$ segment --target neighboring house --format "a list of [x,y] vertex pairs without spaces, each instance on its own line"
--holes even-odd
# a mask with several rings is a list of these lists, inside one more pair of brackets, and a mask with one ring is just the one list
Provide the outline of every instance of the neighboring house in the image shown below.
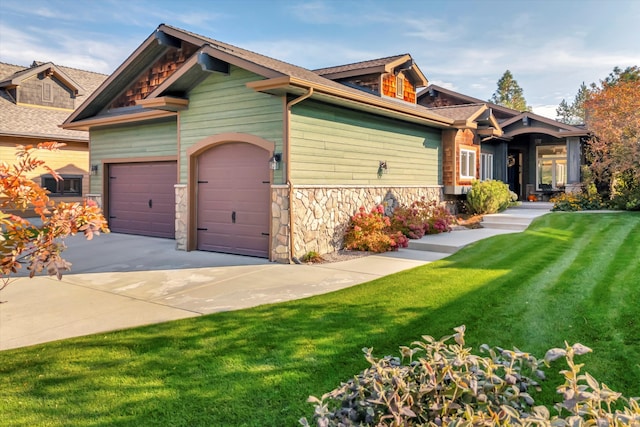
[[[486,104],[429,109],[417,103],[418,89],[429,83],[409,54],[312,71],[215,40],[162,24],[127,59],[63,124],[64,129],[90,131],[91,164],[98,174],[92,176],[90,194],[103,206],[112,231],[176,239],[178,250],[207,250],[266,257],[273,261],[291,262],[309,252],[328,253],[340,249],[344,228],[358,208],[384,203],[389,210],[400,203],[407,204],[424,197],[433,200],[455,199],[458,189],[479,177],[480,137],[500,140],[504,135],[492,108]],[[450,187],[445,182],[449,173],[461,170],[454,162],[464,162],[465,179]],[[471,148],[460,155],[449,151],[456,145]]]
[[[448,117],[463,117],[477,109],[476,115],[471,114],[467,117],[480,125],[484,121],[494,132],[479,129],[465,133],[468,139],[442,140],[445,160],[444,185],[446,194],[464,194],[472,178],[500,180],[508,184],[521,200],[533,194],[546,199],[553,194],[561,192],[575,192],[581,188],[581,166],[584,162],[583,143],[589,132],[582,127],[569,125],[529,112],[521,112],[465,95],[431,84],[418,94],[418,103]],[[451,156],[459,156],[459,161],[446,161]],[[491,118],[490,124],[486,121]]]
[[80,103],[79,100],[85,98],[102,83],[108,76],[56,65],[50,62],[46,63],[34,62],[30,67],[26,67],[0,63],[0,160],[9,163],[15,162],[16,145],[36,145],[41,142],[55,141],[67,144],[58,151],[38,153],[38,158],[46,161],[47,165],[63,177],[64,181],[57,181],[43,170],[32,172],[29,177],[51,192],[50,196],[61,201],[79,201],[89,190],[89,166],[88,133],[65,130],[59,127]]

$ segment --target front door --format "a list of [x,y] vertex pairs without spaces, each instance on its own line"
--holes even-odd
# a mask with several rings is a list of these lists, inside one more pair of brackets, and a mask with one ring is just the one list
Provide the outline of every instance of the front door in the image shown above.
[[520,200],[522,200],[522,195],[521,191],[522,187],[522,154],[518,151],[508,150],[507,175],[507,183],[509,186],[510,190],[517,194]]

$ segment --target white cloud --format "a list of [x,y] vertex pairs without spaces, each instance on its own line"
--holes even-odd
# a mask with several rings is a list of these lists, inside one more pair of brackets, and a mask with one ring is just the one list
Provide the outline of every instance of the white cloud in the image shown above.
[[534,113],[539,115],[553,119],[555,119],[557,115],[556,114],[557,105],[539,105],[535,106],[531,106]]

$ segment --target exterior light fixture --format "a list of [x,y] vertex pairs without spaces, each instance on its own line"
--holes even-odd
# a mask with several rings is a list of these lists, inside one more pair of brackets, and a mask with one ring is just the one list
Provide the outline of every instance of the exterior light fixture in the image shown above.
[[277,153],[275,153],[269,160],[269,168],[272,170],[278,170],[281,159],[281,154]]
[[522,122],[523,126],[527,126],[529,125],[529,121],[528,116],[526,116],[526,115],[522,117]]
[[386,161],[379,161],[379,165],[377,173],[379,178],[383,175],[383,174],[388,172],[388,166]]
[[97,164],[92,164],[90,170],[90,174],[94,176],[98,174],[99,165]]

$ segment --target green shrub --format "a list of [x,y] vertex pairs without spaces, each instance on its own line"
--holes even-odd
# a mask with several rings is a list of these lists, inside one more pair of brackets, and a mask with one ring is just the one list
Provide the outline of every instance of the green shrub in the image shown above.
[[400,247],[406,247],[408,244],[407,238],[400,232],[391,229],[391,225],[389,217],[385,216],[383,206],[379,205],[367,213],[362,206],[356,214],[352,216],[344,238],[344,244],[346,249],[352,250],[376,252],[377,253],[396,250]]
[[618,175],[614,181],[613,188],[613,196],[611,201],[614,208],[625,210],[640,210],[640,183],[633,172],[634,171],[627,171]]
[[[479,348],[486,356],[474,355],[464,342],[465,326],[455,328],[456,334],[437,340],[427,335],[410,347],[400,347],[402,358],[388,356],[381,359],[374,358],[370,349],[363,349],[365,357],[371,366],[336,389],[318,398],[311,396],[308,401],[315,405],[314,421],[321,427],[356,426],[539,426],[638,426],[640,422],[640,408],[637,399],[625,398],[601,384],[587,373],[581,374],[582,365],[574,363],[574,356],[591,352],[589,348],[579,344],[549,350],[541,361],[529,354],[516,349],[506,350],[483,345]],[[564,357],[569,368],[560,371],[566,381],[556,388],[564,399],[554,407],[558,414],[552,417],[546,406],[537,406],[529,392],[539,389],[538,380],[544,379],[542,365]],[[299,421],[304,426],[310,425],[305,417]]]
[[508,185],[500,181],[494,180],[488,180],[486,181],[474,181],[471,188],[467,194],[466,201],[469,213],[474,214],[490,214],[503,211],[512,203],[512,192],[510,192]]

